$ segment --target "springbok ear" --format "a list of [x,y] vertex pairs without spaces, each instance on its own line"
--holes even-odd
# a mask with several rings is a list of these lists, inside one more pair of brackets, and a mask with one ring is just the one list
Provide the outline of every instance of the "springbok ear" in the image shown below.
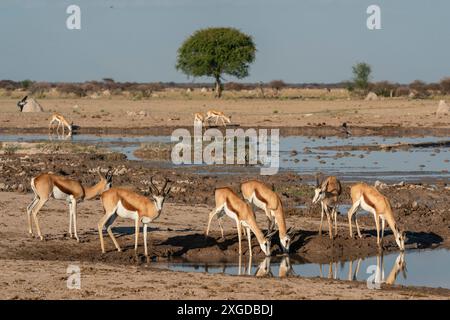
[[328,180],[322,187],[322,192],[325,192],[327,190],[328,184]]

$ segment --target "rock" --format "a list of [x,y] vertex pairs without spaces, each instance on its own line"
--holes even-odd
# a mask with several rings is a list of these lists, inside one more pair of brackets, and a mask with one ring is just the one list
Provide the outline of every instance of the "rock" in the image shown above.
[[368,101],[372,101],[379,100],[378,95],[373,92],[369,92],[366,97],[365,100]]
[[375,188],[383,189],[387,187],[387,184],[386,183],[382,183],[382,182],[378,180],[374,182],[376,183],[374,184]]
[[446,115],[450,113],[450,107],[444,100],[440,100],[438,107],[436,111],[436,115]]
[[208,91],[208,89],[204,87],[201,89],[201,93],[207,93]]
[[26,104],[24,106],[22,110],[22,112],[43,112],[44,110],[42,106],[35,100],[32,98],[30,98],[26,100]]
[[0,183],[0,190],[6,190],[6,186],[7,188],[6,184],[2,183]]
[[17,191],[21,193],[25,191],[23,184],[19,184],[17,190]]
[[127,169],[125,168],[123,168],[117,171],[117,175],[122,175],[126,173],[127,171]]
[[418,205],[417,201],[413,201],[412,206],[411,204],[411,208],[414,210],[417,210],[419,206]]
[[141,116],[147,117],[145,116],[147,116],[147,112],[143,110],[141,110],[141,112],[140,110],[138,114]]

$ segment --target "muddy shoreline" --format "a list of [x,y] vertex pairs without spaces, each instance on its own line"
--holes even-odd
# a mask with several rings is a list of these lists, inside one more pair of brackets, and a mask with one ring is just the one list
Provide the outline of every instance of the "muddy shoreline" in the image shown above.
[[[406,136],[410,137],[427,136],[433,136],[446,137],[450,136],[450,128],[442,127],[404,127],[399,125],[397,126],[359,126],[349,127],[352,136],[370,136],[375,135],[380,136],[391,137]],[[79,127],[74,129],[74,134],[96,134],[139,135],[170,136],[175,129],[183,128],[188,130],[193,136],[193,126],[169,125],[163,126],[127,127]],[[335,126],[318,124],[307,126],[297,126],[299,127],[256,125],[251,127],[235,125],[226,127],[229,129],[241,129],[246,130],[250,128],[257,129],[266,129],[270,131],[272,129],[279,129],[280,136],[309,136],[313,137],[334,136],[345,136],[341,126]],[[48,127],[0,127],[0,134],[48,134]],[[209,127],[219,129],[225,134],[225,127],[218,127],[213,126]]]

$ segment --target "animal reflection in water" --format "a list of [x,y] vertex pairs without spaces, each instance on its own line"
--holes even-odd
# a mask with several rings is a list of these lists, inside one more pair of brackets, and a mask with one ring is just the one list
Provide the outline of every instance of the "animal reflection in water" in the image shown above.
[[[376,259],[377,263],[375,267],[375,272],[373,276],[373,284],[380,284],[384,283],[389,285],[393,285],[397,279],[399,273],[402,272],[403,278],[406,279],[406,274],[407,270],[406,265],[405,254],[402,252],[400,252],[395,261],[390,272],[386,277],[385,271],[385,267],[384,258],[383,254],[377,255]],[[367,280],[374,272],[368,269],[367,278],[362,277],[358,279],[358,275],[360,271],[361,266],[362,258],[356,259],[358,260],[348,262],[348,269],[347,280],[352,281],[360,281]],[[319,269],[319,273],[320,277],[324,278],[335,279],[340,279],[338,276],[338,268],[339,270],[338,262],[330,262],[328,265],[328,274],[325,274],[324,271],[323,264],[320,264]]]
[[72,137],[72,132],[70,131],[66,133],[65,134],[57,131],[55,132],[50,132],[49,135],[49,141],[58,140],[63,141],[72,140],[73,136]]

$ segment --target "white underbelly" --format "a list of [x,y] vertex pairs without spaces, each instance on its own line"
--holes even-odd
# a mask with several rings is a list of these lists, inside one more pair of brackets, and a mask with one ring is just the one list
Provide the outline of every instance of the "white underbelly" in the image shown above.
[[364,198],[361,198],[361,208],[364,210],[374,214],[375,213],[375,209],[369,205],[364,201]]
[[136,211],[131,211],[126,209],[123,205],[120,200],[119,200],[116,212],[119,217],[126,219],[130,219],[134,220],[138,219],[138,212]]
[[56,186],[54,186],[53,189],[52,193],[54,198],[60,200],[65,200],[69,198],[70,196],[70,195],[63,192]]
[[225,203],[224,208],[225,214],[230,217],[230,218],[234,220],[238,220],[237,215],[236,213],[229,208],[228,208],[226,204]]

